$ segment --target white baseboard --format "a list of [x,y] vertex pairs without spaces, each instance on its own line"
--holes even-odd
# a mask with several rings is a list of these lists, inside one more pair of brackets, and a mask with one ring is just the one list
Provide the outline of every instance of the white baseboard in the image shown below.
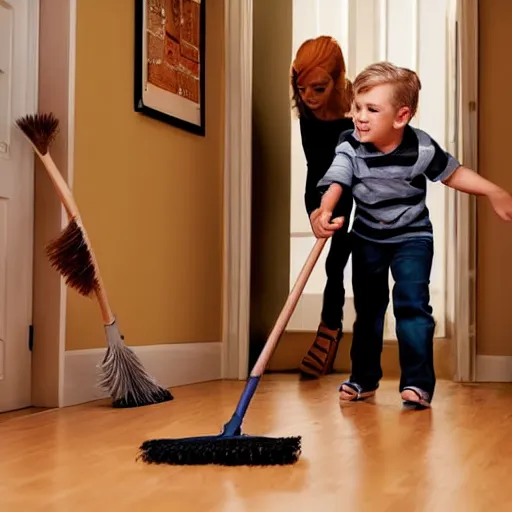
[[476,382],[512,382],[512,356],[500,356],[478,355],[476,357]]
[[[221,342],[211,342],[209,343],[186,343],[131,347],[138,356],[149,374],[153,376],[160,385],[166,388],[221,379]],[[98,373],[97,366],[103,357],[106,349],[90,349],[66,351],[64,358],[64,385],[62,406],[76,405],[108,397],[97,386]]]

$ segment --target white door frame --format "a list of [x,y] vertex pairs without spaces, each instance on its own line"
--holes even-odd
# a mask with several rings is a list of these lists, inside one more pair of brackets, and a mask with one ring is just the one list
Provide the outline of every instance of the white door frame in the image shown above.
[[[32,354],[32,405],[39,407],[59,407],[64,405],[63,399],[67,288],[61,276],[49,265],[44,247],[47,242],[59,234],[66,223],[65,211],[40,161],[35,159],[35,200],[33,304],[34,346]],[[60,132],[52,147],[52,155],[64,178],[72,186],[73,173],[75,56],[77,0],[55,0],[51,2],[40,0],[30,0],[39,10],[38,37],[39,94],[37,110],[41,112],[53,112],[60,122]]]
[[252,65],[253,57],[252,42],[253,38],[252,23],[253,19],[252,0],[225,0],[225,131],[224,172],[224,249],[223,272],[223,330],[222,377],[229,379],[245,379],[248,373],[247,369],[249,349],[250,268],[251,230],[252,110]]
[[[225,0],[225,154],[224,177],[224,257],[223,308],[223,346],[222,377],[228,379],[245,379],[248,373],[250,288],[251,212],[251,144],[252,82],[252,0]],[[454,380],[471,382],[475,380],[476,343],[475,338],[475,278],[476,230],[474,199],[458,193],[455,205],[456,243],[454,268],[455,272],[454,301]],[[477,164],[477,113],[478,53],[478,0],[457,0],[459,31],[460,72],[459,130],[454,134],[459,144],[459,154],[465,164],[475,169]]]
[[[457,193],[455,206],[456,242],[455,270],[454,361],[455,374],[454,380],[464,382],[476,382],[476,268],[477,238],[476,221],[476,197]],[[477,171],[478,166],[478,0],[455,0],[456,17],[458,25],[458,56],[459,62],[457,72],[458,76],[459,96],[456,137],[458,156],[465,165]]]

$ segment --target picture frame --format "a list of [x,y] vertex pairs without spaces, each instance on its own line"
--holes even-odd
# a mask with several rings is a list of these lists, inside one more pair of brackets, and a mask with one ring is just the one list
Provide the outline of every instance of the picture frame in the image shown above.
[[134,111],[201,136],[205,136],[205,0],[135,0],[134,89]]

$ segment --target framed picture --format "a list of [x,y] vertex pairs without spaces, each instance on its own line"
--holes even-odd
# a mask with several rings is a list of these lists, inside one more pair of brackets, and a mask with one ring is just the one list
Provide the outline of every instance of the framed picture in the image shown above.
[[205,135],[205,0],[135,0],[135,28],[134,107],[135,111],[199,135]]

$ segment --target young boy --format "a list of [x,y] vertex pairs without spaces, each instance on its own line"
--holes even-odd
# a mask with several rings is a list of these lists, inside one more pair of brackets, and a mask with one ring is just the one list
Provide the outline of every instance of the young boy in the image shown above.
[[318,184],[322,197],[320,211],[311,221],[316,237],[329,237],[344,224],[344,218],[331,219],[332,213],[344,189],[351,189],[356,206],[353,228],[352,262],[354,301],[356,313],[351,351],[352,369],[350,380],[340,386],[340,400],[358,400],[374,395],[382,375],[380,360],[383,343],[384,318],[389,299],[388,274],[390,269],[395,282],[392,293],[401,368],[399,390],[405,405],[423,408],[430,406],[436,382],[433,361],[434,322],[429,294],[429,284],[433,255],[433,232],[428,210],[425,204],[427,180],[436,181],[463,192],[487,197],[497,214],[504,220],[512,221],[512,195],[462,165],[451,155],[442,150],[428,134],[408,125],[416,112],[421,84],[415,72],[383,62],[371,65],[358,75],[354,83],[355,98],[353,112],[355,128],[342,134],[332,165]]

